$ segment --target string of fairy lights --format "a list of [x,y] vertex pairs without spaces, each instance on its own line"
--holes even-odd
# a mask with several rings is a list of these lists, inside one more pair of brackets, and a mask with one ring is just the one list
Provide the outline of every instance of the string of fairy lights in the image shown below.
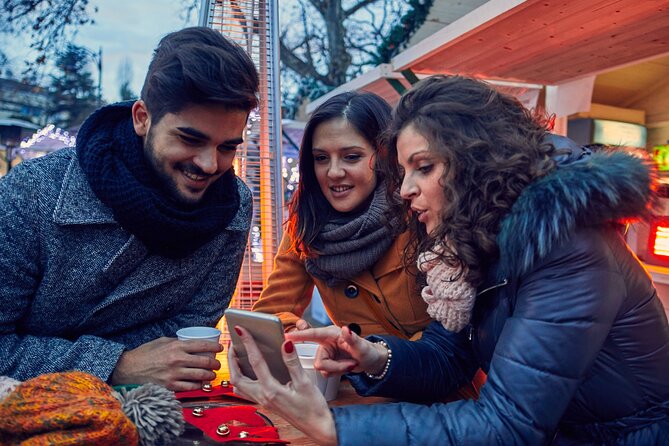
[[46,139],[50,139],[58,141],[62,143],[64,147],[71,147],[75,145],[76,137],[69,134],[69,132],[58,127],[52,124],[50,124],[36,132],[30,137],[20,143],[20,149],[28,149],[41,142]]

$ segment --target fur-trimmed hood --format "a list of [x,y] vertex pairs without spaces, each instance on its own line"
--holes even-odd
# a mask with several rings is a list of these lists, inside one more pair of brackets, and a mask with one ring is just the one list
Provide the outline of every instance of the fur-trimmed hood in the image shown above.
[[648,213],[653,194],[654,170],[649,160],[633,154],[621,151],[603,151],[592,153],[585,149],[578,150],[578,157],[572,146],[568,156],[558,160],[558,168],[548,175],[527,186],[502,222],[497,240],[500,251],[500,263],[497,276],[503,278],[521,275],[531,269],[534,263],[548,254],[552,249],[565,241],[577,226],[592,226],[609,222],[642,217]]

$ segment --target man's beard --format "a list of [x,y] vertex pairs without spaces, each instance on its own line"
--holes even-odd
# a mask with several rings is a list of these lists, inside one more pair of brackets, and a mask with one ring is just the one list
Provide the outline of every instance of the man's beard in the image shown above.
[[[179,189],[174,178],[165,171],[158,160],[155,156],[155,150],[153,144],[153,135],[150,128],[144,143],[144,155],[149,164],[151,169],[156,175],[159,181],[159,186],[161,191],[175,202],[181,205],[190,206],[194,206],[201,202],[204,195],[198,199],[194,199],[183,195]],[[180,167],[187,171],[200,175],[208,176],[195,165],[181,166],[177,165],[174,171],[176,175],[179,171]]]

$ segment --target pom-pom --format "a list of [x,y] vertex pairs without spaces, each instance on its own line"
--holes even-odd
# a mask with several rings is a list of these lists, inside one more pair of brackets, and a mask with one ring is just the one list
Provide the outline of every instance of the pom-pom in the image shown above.
[[0,376],[0,402],[13,391],[21,382],[7,376]]
[[142,446],[151,446],[172,443],[184,430],[184,422],[181,405],[172,392],[161,386],[154,384],[146,384],[132,389],[122,388],[117,392],[117,397],[121,403],[124,412],[137,428]]

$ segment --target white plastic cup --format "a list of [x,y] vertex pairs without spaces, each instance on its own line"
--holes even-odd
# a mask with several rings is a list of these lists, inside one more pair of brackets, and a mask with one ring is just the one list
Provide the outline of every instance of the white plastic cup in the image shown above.
[[302,367],[324,396],[327,402],[336,398],[339,388],[340,376],[331,376],[327,378],[323,377],[319,371],[314,368],[315,354],[320,344],[314,343],[296,343],[295,346]]
[[[182,341],[197,340],[201,340],[213,342],[219,344],[221,333],[221,331],[212,327],[205,327],[196,326],[179,329],[176,333],[178,340]],[[204,352],[196,354],[214,357],[216,356],[216,352]]]

